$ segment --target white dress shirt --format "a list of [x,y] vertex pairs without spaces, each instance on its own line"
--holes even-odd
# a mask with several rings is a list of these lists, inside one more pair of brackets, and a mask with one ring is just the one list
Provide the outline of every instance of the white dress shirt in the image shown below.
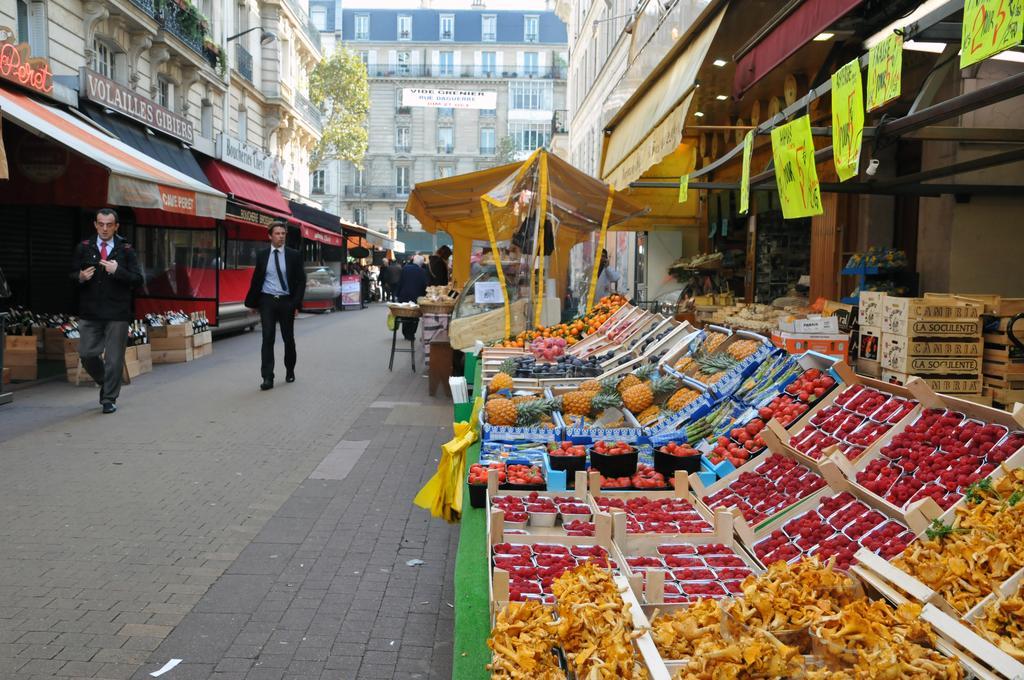
[[[268,256],[269,260],[266,269],[266,273],[261,292],[265,294],[282,296],[286,296],[290,293],[286,289],[282,288],[281,279],[287,283],[287,273],[284,248],[276,248],[272,247]],[[279,252],[278,260],[280,264],[280,269],[281,277],[278,276],[278,271],[275,265],[274,251]]]

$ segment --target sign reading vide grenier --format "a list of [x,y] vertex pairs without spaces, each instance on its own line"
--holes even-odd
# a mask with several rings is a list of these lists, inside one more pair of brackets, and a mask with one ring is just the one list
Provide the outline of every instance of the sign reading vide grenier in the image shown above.
[[771,130],[772,147],[776,172],[775,172],[784,218],[792,219],[823,214],[819,183],[816,170],[815,151],[809,117],[805,115],[787,124]]
[[1024,0],[965,0],[962,25],[962,44],[960,64],[962,68],[975,64],[996,54],[1020,44],[1024,37]]
[[477,91],[413,88],[402,88],[402,106],[412,107],[410,106],[436,108],[471,109],[497,109],[497,91]]
[[191,121],[173,112],[88,68],[81,68],[81,77],[80,96],[142,123],[147,126],[189,144],[193,144],[195,140],[194,126]]
[[48,60],[43,57],[31,57],[30,46],[26,43],[16,44],[15,40],[16,34],[10,27],[0,26],[0,78],[45,95],[51,94],[53,90],[53,81]]

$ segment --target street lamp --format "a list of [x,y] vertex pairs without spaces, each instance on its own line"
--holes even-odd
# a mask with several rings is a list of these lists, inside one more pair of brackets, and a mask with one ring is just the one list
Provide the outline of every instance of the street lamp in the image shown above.
[[226,38],[225,42],[229,42],[255,30],[261,30],[260,43],[262,46],[266,46],[273,42],[277,39],[277,35],[272,31],[263,29],[259,26],[253,27]]

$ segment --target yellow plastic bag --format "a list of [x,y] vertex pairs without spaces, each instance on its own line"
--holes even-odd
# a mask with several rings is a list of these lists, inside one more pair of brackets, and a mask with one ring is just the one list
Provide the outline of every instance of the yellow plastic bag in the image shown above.
[[[416,505],[430,511],[433,516],[442,518],[449,522],[457,522],[461,515],[463,499],[463,484],[466,468],[466,451],[478,439],[477,419],[472,416],[469,422],[462,421],[453,424],[454,436],[451,440],[442,446],[442,454],[435,474],[418,493],[414,499]],[[474,405],[474,416],[482,405],[479,398]]]
[[386,318],[386,322],[388,330],[393,332],[395,330],[397,322],[395,317],[389,313]]

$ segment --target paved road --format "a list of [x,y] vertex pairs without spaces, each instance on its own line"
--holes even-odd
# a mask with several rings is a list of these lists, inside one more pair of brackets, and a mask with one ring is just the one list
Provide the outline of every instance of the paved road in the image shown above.
[[298,325],[298,381],[262,394],[258,389],[259,337],[250,333],[215,342],[213,356],[185,365],[161,366],[123,390],[116,416],[99,415],[94,390],[55,382],[16,393],[16,404],[0,410],[0,678],[144,678],[171,658],[184,659],[165,679],[450,678],[452,623],[452,567],[458,531],[411,505],[411,498],[434,471],[439,445],[450,436],[450,403],[426,396],[426,380],[406,370],[387,373],[384,308],[301,319]]

